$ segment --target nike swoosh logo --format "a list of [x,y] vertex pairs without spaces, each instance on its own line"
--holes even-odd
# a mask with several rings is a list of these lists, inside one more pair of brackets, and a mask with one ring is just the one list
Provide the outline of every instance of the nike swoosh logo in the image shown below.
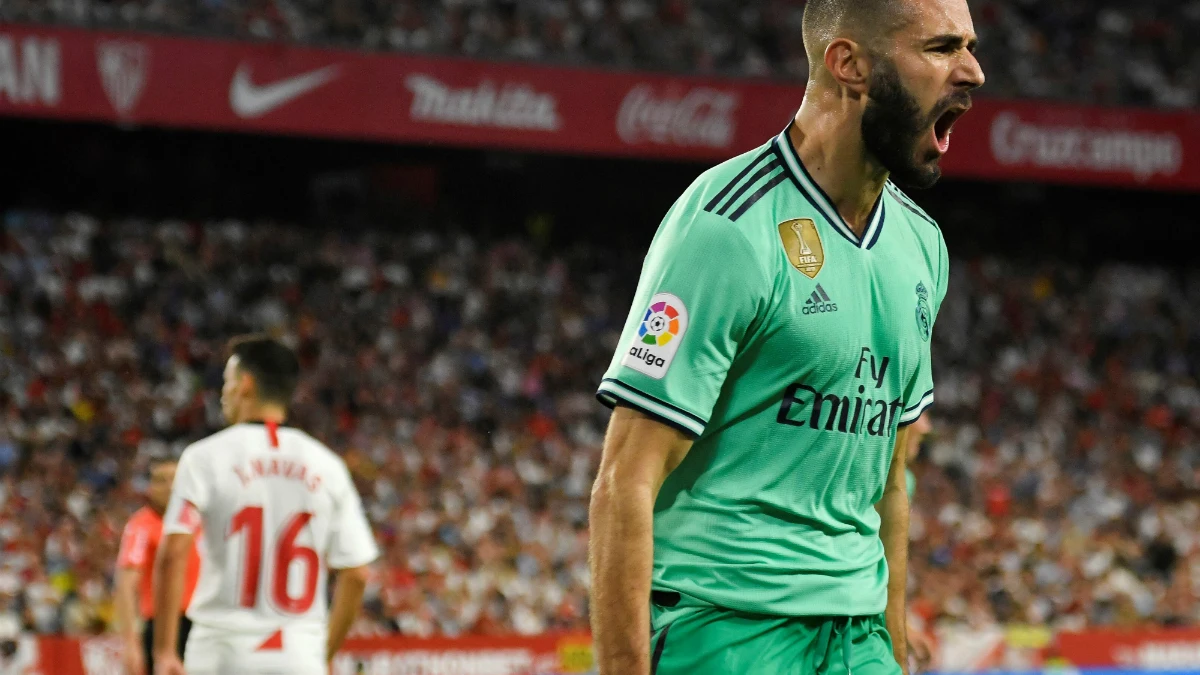
[[336,64],[264,85],[255,85],[250,78],[250,68],[244,63],[238,66],[230,85],[229,99],[230,107],[236,115],[242,118],[258,117],[328,83],[337,77],[339,68]]

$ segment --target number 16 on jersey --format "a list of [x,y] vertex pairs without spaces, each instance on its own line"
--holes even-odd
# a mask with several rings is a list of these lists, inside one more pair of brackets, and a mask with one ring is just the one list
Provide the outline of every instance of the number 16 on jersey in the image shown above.
[[[319,554],[312,548],[297,544],[296,540],[314,516],[309,512],[297,512],[284,519],[284,525],[272,541],[264,538],[264,509],[260,506],[246,506],[233,516],[228,530],[227,539],[241,538],[243,555],[239,571],[241,578],[238,596],[238,605],[245,608],[255,608],[259,603],[264,560],[269,571],[270,603],[282,613],[298,615],[307,612],[315,601],[320,570]],[[298,582],[299,593],[293,595],[293,580]]]

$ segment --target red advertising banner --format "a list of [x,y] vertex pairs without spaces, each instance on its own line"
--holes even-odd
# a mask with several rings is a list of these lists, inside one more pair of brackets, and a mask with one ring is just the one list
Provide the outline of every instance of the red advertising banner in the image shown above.
[[1056,642],[1058,655],[1065,662],[1077,667],[1111,667],[1116,666],[1133,670],[1200,670],[1200,628],[1165,630],[1091,630],[1083,632],[1064,632],[1057,635]]
[[1036,668],[1055,667],[1118,669],[1124,672],[1156,671],[1200,672],[1200,628],[1123,630],[1095,629],[1079,632],[1053,632],[1047,628],[1035,626],[993,626],[984,628],[946,627],[938,632],[938,647],[934,665],[938,670],[956,673],[1003,670],[1025,672]]
[[1122,186],[1182,190],[1200,190],[1200,114],[1061,106],[1015,101],[1005,102],[979,99],[972,110],[955,125],[952,151],[942,160],[945,175],[985,179]]
[[[802,100],[803,88],[792,84],[496,63],[470,60],[316,49],[284,45],[191,39],[3,24],[0,28],[0,115],[205,129],[618,156],[718,161],[756,146],[783,128]],[[993,180],[1022,180],[1186,190],[1200,189],[1200,114],[1090,108],[979,99],[974,110],[956,126],[952,150],[944,161],[947,175]]]
[[[1012,627],[974,631],[967,629],[941,635],[941,648],[934,666],[946,672],[980,672],[993,669],[1023,670],[1054,665],[1082,668],[1117,668],[1133,671],[1200,671],[1200,629],[1122,630],[1100,629],[1052,634],[1046,628]],[[584,675],[595,671],[590,635],[582,634],[532,636],[440,638],[425,639],[386,637],[350,639],[334,659],[330,675]],[[8,675],[121,675],[120,641],[112,637],[82,638],[22,636],[16,653],[7,659],[0,658],[0,671]]]
[[586,635],[548,635],[528,637],[446,638],[421,640],[389,637],[350,640],[333,660],[332,675],[444,675],[582,675],[595,672],[591,638]]
[[115,638],[93,638],[79,639],[66,637],[25,635],[18,640],[16,651],[6,659],[0,660],[0,672],[9,675],[118,675],[124,670],[120,657],[121,642]]
[[184,127],[552,151],[703,159],[725,157],[756,145],[783,127],[800,100],[801,90],[776,84],[737,84],[651,75],[579,70],[257,44],[5,25],[0,26],[0,114]]
[[[425,639],[391,637],[351,639],[332,661],[331,675],[582,675],[594,671],[590,635],[544,635],[531,637],[480,637]],[[0,662],[0,672],[13,675],[123,675],[123,666],[120,659],[121,641],[112,637],[74,639],[57,637],[27,637],[20,640],[18,649],[11,659]]]

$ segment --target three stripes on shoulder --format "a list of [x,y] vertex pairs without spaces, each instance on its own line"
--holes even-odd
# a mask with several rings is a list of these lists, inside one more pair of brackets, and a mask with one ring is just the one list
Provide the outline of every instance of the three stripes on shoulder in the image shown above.
[[[737,176],[720,190],[704,207],[704,211],[726,217],[735,222],[751,208],[755,203],[789,177],[783,165],[783,160],[771,149],[767,149],[746,166]],[[756,190],[747,196],[748,191],[757,186]],[[764,163],[766,158],[772,158]]]

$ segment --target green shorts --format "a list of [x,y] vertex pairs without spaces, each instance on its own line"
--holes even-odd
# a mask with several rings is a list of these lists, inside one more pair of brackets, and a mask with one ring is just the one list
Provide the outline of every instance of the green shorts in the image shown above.
[[851,617],[778,617],[749,614],[718,608],[684,596],[674,606],[669,606],[678,594],[656,592],[651,607],[651,675],[898,675],[902,672],[893,655],[892,643],[882,615]]

